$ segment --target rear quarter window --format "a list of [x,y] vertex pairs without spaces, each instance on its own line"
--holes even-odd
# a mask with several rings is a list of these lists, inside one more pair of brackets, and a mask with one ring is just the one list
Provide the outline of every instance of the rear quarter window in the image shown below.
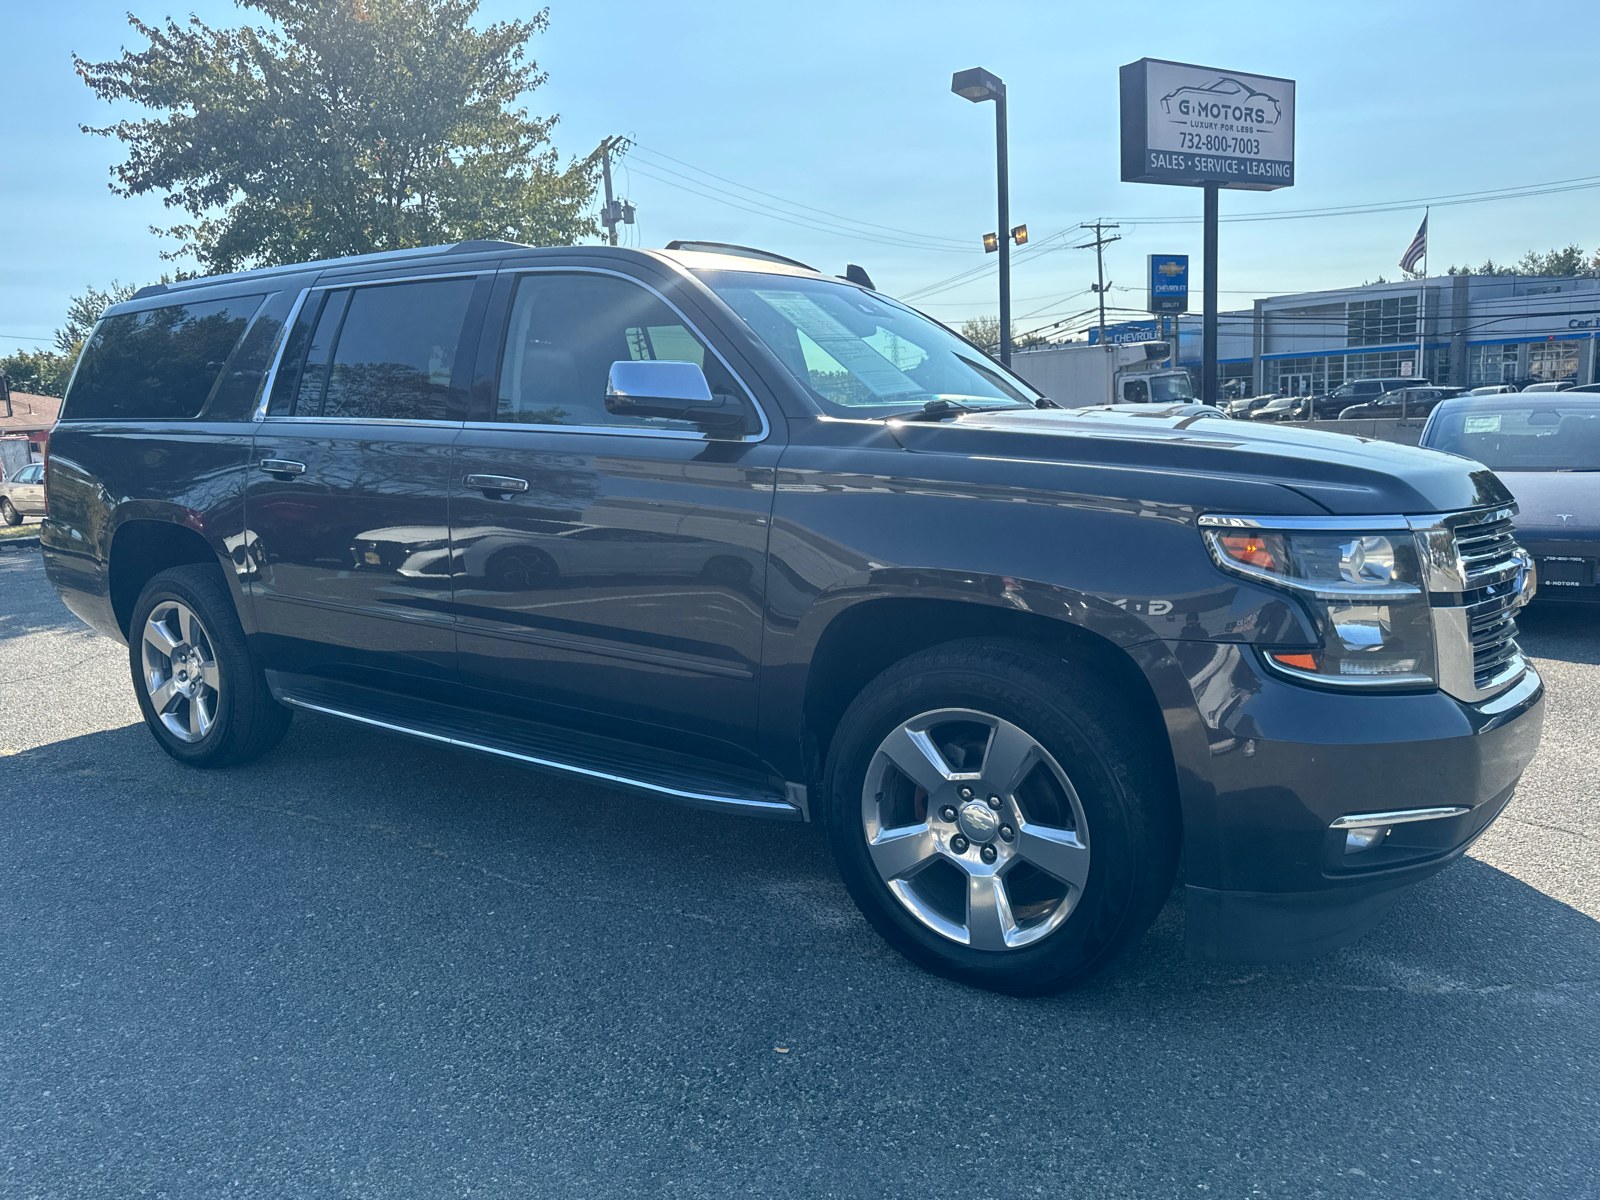
[[192,418],[200,413],[221,371],[265,296],[257,295],[163,307],[102,318],[89,342],[63,407],[62,418],[76,420]]

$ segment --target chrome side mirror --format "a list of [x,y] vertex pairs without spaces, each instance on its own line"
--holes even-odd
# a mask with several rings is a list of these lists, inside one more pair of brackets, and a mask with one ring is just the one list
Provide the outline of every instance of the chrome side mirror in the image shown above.
[[662,360],[618,360],[610,368],[604,403],[607,411],[615,416],[682,420],[692,422],[710,431],[727,432],[742,430],[745,418],[744,406],[735,396],[713,396],[702,368],[693,362]]

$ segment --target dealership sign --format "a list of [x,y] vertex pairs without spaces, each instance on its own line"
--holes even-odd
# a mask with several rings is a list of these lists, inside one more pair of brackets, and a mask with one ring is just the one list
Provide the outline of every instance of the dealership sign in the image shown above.
[[[1155,322],[1126,322],[1120,324],[1107,326],[1105,332],[1105,343],[1110,344],[1118,344],[1151,342],[1163,340]],[[1088,331],[1088,344],[1100,344],[1099,329],[1092,326]]]
[[1121,68],[1121,99],[1122,181],[1196,186],[1211,183],[1240,190],[1272,190],[1294,184],[1295,81],[1143,58]]
[[1188,255],[1153,254],[1147,256],[1148,301],[1147,310],[1153,313],[1182,313],[1188,311]]

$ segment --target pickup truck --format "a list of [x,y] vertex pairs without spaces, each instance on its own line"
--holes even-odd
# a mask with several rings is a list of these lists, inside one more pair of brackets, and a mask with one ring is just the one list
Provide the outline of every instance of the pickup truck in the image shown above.
[[1182,877],[1188,952],[1204,959],[1275,962],[1330,951],[1371,927],[1408,886],[1457,859],[1506,806],[1539,741],[1544,685],[1517,645],[1515,615],[1533,589],[1510,494],[1478,463],[1426,450],[1230,420],[1193,403],[1066,409],[944,327],[869,286],[758,252],[527,246],[482,241],[156,285],[107,310],[88,341],[49,447],[42,546],[48,575],[74,614],[127,647],[132,686],[154,741],[184,769],[245,765],[276,747],[296,712],[340,719],[684,805],[826,826],[844,882],[870,924],[915,963],[975,986],[1027,995],[1088,980],[1147,927]]

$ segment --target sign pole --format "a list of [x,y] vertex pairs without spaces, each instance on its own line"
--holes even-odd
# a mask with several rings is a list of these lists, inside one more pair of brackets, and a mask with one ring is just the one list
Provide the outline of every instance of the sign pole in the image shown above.
[[1203,250],[1205,277],[1203,294],[1202,367],[1201,393],[1203,403],[1214,405],[1218,403],[1218,233],[1219,184],[1207,181],[1204,185]]

